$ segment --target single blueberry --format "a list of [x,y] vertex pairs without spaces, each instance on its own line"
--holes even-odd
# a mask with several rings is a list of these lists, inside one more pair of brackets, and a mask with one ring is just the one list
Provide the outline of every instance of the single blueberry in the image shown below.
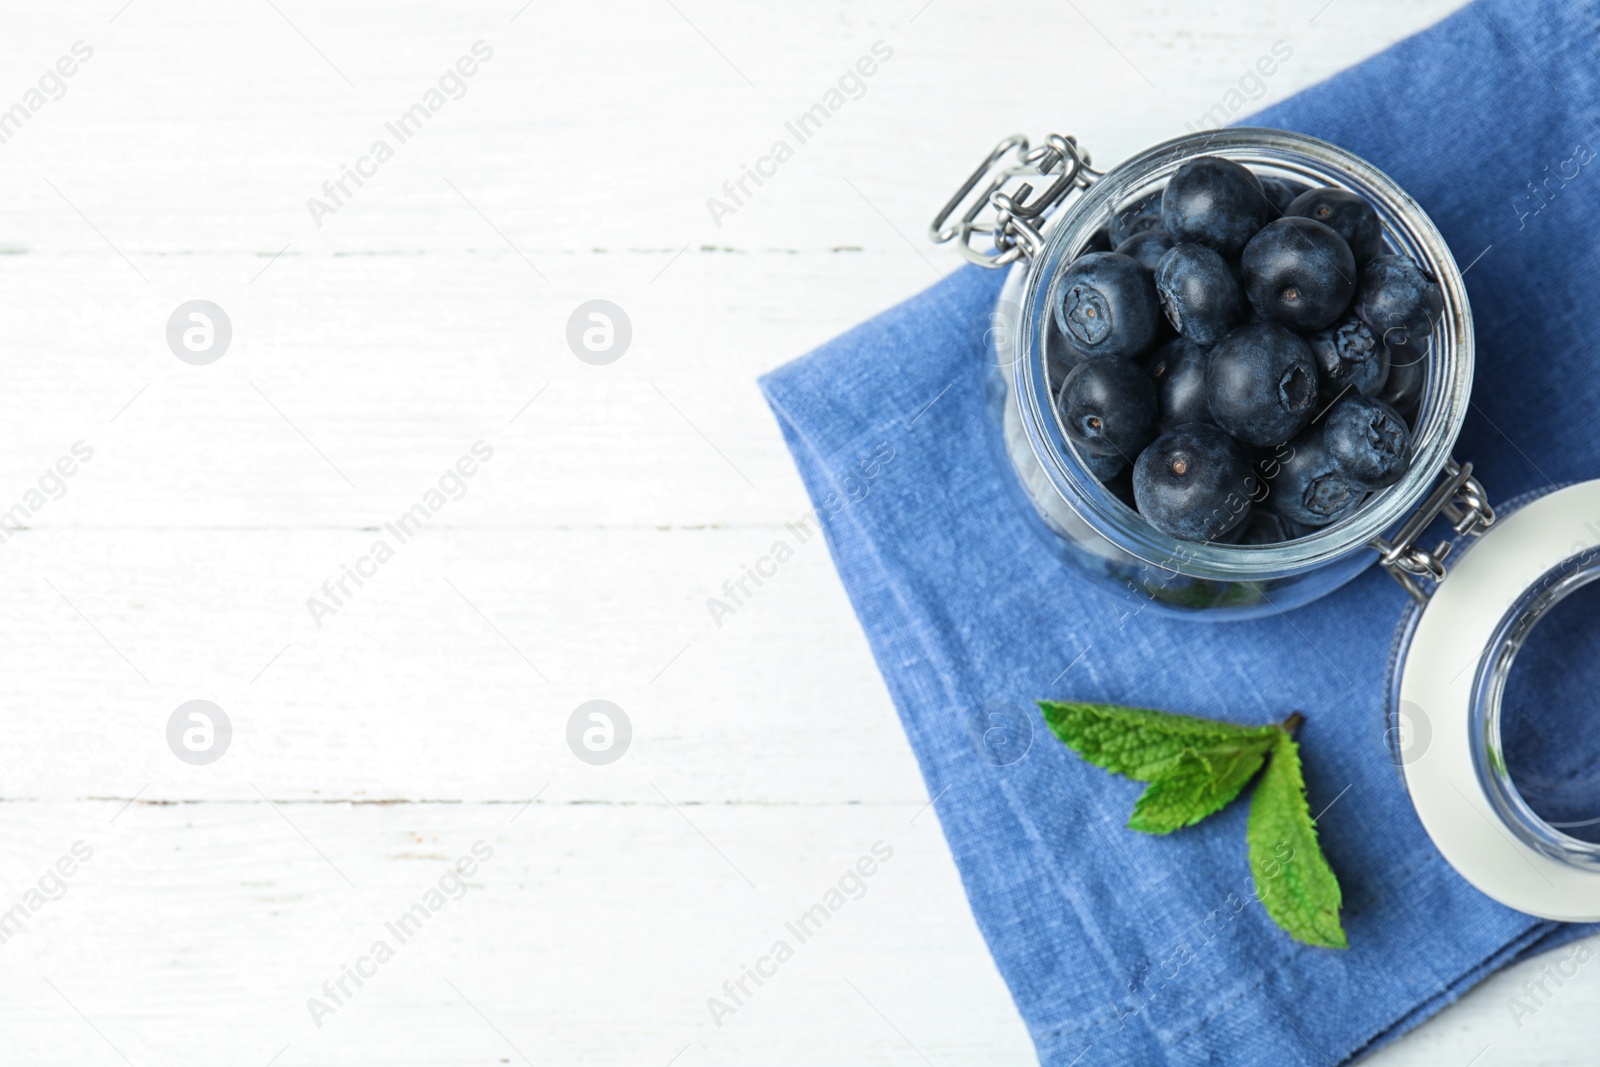
[[1410,433],[1405,423],[1394,409],[1381,401],[1353,393],[1332,405],[1323,424],[1323,437],[1326,450],[1336,466],[1352,482],[1365,489],[1376,489],[1394,484],[1407,470],[1410,462]]
[[1059,327],[1052,317],[1046,323],[1043,330],[1043,345],[1050,387],[1052,395],[1058,394],[1066,377],[1081,361],[1080,357],[1068,344]]
[[1076,456],[1094,478],[1104,484],[1111,480],[1129,466],[1129,460],[1118,454],[1102,455],[1086,452],[1079,452]]
[[1136,501],[1133,492],[1132,473],[1133,469],[1131,465],[1124,467],[1119,473],[1103,483],[1108,491],[1131,510],[1137,511]]
[[1235,524],[1232,528],[1217,536],[1210,539],[1210,543],[1225,545],[1234,545],[1239,543],[1250,523],[1249,516],[1255,514],[1255,509],[1252,505],[1245,519]]
[[1390,367],[1389,352],[1374,336],[1368,327],[1352,314],[1348,314],[1329,329],[1308,336],[1307,341],[1317,362],[1320,394],[1323,400],[1330,400],[1348,391],[1367,396],[1377,395],[1388,379]]
[[1080,254],[1085,254],[1093,252],[1108,252],[1113,250],[1113,245],[1110,234],[1106,228],[1100,228],[1092,233]]
[[1246,306],[1238,281],[1226,260],[1213,248],[1193,243],[1182,243],[1174,246],[1162,256],[1154,274],[1158,299],[1168,322],[1185,337],[1203,346],[1214,345],[1242,320]]
[[1180,337],[1164,344],[1157,349],[1148,370],[1157,387],[1159,404],[1158,432],[1163,432],[1176,426],[1193,422],[1212,422],[1206,397],[1205,374],[1208,350],[1188,339]]
[[1065,432],[1081,454],[1090,453],[1113,456],[1130,462],[1155,435],[1158,405],[1155,385],[1146,372],[1134,363],[1125,360],[1091,359],[1080,363],[1067,377],[1058,398],[1058,413]]
[[1214,541],[1222,538],[1247,518],[1257,483],[1243,451],[1227,433],[1209,423],[1193,423],[1167,430],[1140,454],[1134,466],[1133,487],[1138,512],[1158,530],[1185,541]]
[[1410,344],[1389,346],[1390,370],[1387,381],[1377,397],[1403,415],[1408,414],[1416,407],[1421,398],[1426,382],[1427,358],[1432,348],[1431,336],[1421,347]]
[[1267,448],[1291,439],[1314,416],[1318,393],[1315,361],[1305,341],[1291,331],[1274,323],[1249,323],[1237,329],[1211,351],[1206,368],[1207,405],[1215,422],[1243,443]]
[[1405,255],[1384,255],[1374,259],[1362,267],[1352,309],[1391,350],[1404,345],[1420,346],[1429,336],[1443,309],[1442,294],[1435,278]]
[[1241,534],[1236,543],[1242,545],[1268,546],[1287,542],[1307,535],[1312,529],[1293,522],[1274,512],[1263,508],[1255,508],[1242,526]]
[[1330,325],[1345,311],[1356,288],[1357,271],[1354,257],[1344,239],[1327,226],[1315,220],[1288,215],[1265,226],[1247,243],[1240,261],[1245,292],[1253,308],[1264,318],[1303,331],[1320,330]]
[[1260,182],[1253,173],[1238,163],[1220,157],[1201,156],[1184,163],[1172,176],[1162,193],[1162,219],[1166,229],[1176,239],[1210,246],[1228,257],[1236,257],[1269,217],[1271,206]]
[[1257,175],[1257,177],[1272,208],[1268,216],[1275,218],[1289,213],[1289,207],[1296,197],[1306,190],[1306,186],[1283,178]]
[[1127,255],[1134,259],[1147,270],[1154,272],[1160,259],[1177,242],[1163,229],[1157,228],[1142,231],[1130,237],[1114,249],[1120,254]]
[[1161,316],[1152,276],[1131,257],[1113,252],[1083,255],[1066,268],[1056,280],[1053,301],[1054,318],[1070,348],[1080,357],[1133,358],[1148,348],[1158,335]]
[[1108,227],[1109,235],[1115,248],[1137,234],[1162,228],[1162,194],[1157,191],[1125,207],[1114,215]]
[[1293,201],[1285,214],[1313,219],[1330,227],[1346,241],[1358,265],[1368,262],[1383,251],[1382,224],[1375,210],[1366,200],[1346,190],[1334,188],[1320,188],[1307,191]]
[[1366,490],[1352,481],[1336,464],[1325,446],[1323,424],[1317,424],[1292,441],[1270,481],[1269,508],[1291,521],[1312,527],[1325,526],[1352,513],[1365,500]]

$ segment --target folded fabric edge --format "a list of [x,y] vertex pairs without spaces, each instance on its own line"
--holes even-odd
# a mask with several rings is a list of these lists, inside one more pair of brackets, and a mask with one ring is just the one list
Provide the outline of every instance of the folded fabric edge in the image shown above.
[[[939,797],[961,783],[953,779],[935,787],[941,773],[951,771],[932,762],[933,746],[909,714],[916,688],[904,672],[920,663],[924,672],[938,674],[931,666],[932,651],[908,634],[913,625],[898,593],[886,579],[888,573],[874,542],[846,512],[838,512],[820,522],[832,561],[896,709],[896,716],[906,734],[947,849],[952,853],[968,907],[1011,1000],[1038,1053],[1043,1053],[1044,1038],[1021,1008],[1021,991],[994,951],[999,931],[991,929],[991,920],[972,909],[973,896],[981,893],[985,856],[959,855],[951,836],[960,837],[960,827],[951,823],[951,815],[937,803]],[[813,356],[796,360],[757,381],[778,424],[817,515],[821,518],[830,482],[821,456],[787,406],[788,382],[784,372],[794,370]],[[1027,835],[1009,798],[990,814],[1004,810],[1018,835]],[[845,559],[839,548],[839,539],[854,532],[853,544],[860,552],[859,558]],[[884,626],[867,625],[868,616],[878,616]],[[977,777],[968,767],[961,777],[969,779]],[[933,687],[943,688],[938,679],[930,679]],[[931,289],[905,303],[928,295]],[[891,663],[901,670],[888,670]]]

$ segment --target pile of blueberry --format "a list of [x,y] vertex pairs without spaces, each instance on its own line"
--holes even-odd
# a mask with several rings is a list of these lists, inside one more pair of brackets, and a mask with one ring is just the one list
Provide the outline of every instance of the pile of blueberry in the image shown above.
[[1183,163],[1162,191],[1124,209],[1054,281],[1046,353],[1061,422],[1080,459],[1096,477],[1159,530],[1183,540],[1262,545],[1296,539],[1352,513],[1372,492],[1397,482],[1410,463],[1412,429],[1408,422],[1422,394],[1432,332],[1444,306],[1437,280],[1405,255],[1385,254],[1380,220],[1369,203],[1342,188],[1305,188],[1208,155]]

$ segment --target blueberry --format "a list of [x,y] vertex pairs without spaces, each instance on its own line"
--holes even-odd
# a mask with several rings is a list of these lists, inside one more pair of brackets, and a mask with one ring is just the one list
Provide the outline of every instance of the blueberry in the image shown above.
[[1043,346],[1052,396],[1057,394],[1068,373],[1081,361],[1079,356],[1067,343],[1058,325],[1052,318],[1046,321],[1044,328]]
[[1177,243],[1161,228],[1142,231],[1135,234],[1117,246],[1116,251],[1134,259],[1145,269],[1153,272],[1162,256]]
[[1162,194],[1162,219],[1166,229],[1177,240],[1206,244],[1228,257],[1235,257],[1267,221],[1271,206],[1258,179],[1249,170],[1237,163],[1220,157],[1202,156],[1184,163],[1170,179]]
[[1113,479],[1129,465],[1129,460],[1118,454],[1102,455],[1086,452],[1079,452],[1078,459],[1096,480],[1105,483]]
[[1249,515],[1253,515],[1256,509],[1252,506],[1245,519],[1235,524],[1232,528],[1213,538],[1209,539],[1210,543],[1228,545],[1238,544],[1243,536],[1250,521]]
[[1391,485],[1405,473],[1410,463],[1410,432],[1396,410],[1381,401],[1353,393],[1332,406],[1323,424],[1323,439],[1327,452],[1340,472],[1355,484],[1365,489],[1376,489]]
[[1324,223],[1341,236],[1348,244],[1357,264],[1363,264],[1379,255],[1383,250],[1381,221],[1372,206],[1362,198],[1346,190],[1334,188],[1320,188],[1307,191],[1295,199],[1284,214],[1308,218]]
[[1213,419],[1242,443],[1268,448],[1290,439],[1314,416],[1318,393],[1315,361],[1305,341],[1285,327],[1272,323],[1251,323],[1238,328],[1211,351],[1206,368],[1207,403]]
[[1174,246],[1161,258],[1154,275],[1158,299],[1168,322],[1185,337],[1201,345],[1210,346],[1220,341],[1244,316],[1245,302],[1237,280],[1227,262],[1217,251],[1204,245],[1183,242]]
[[1160,436],[1140,454],[1134,466],[1133,485],[1138,512],[1157,529],[1180,540],[1213,541],[1223,537],[1246,519],[1257,483],[1244,452],[1230,436],[1215,425],[1196,423],[1173,428]]
[[1282,178],[1258,175],[1257,177],[1272,208],[1268,216],[1275,218],[1289,213],[1290,205],[1296,197],[1305,191],[1306,187],[1298,183]]
[[1075,260],[1056,280],[1053,302],[1055,320],[1070,348],[1080,357],[1102,356],[1116,358],[1132,358],[1147,348],[1157,338],[1161,317],[1151,274],[1129,256],[1113,253],[1090,253]]
[[1424,390],[1426,378],[1427,357],[1431,350],[1431,339],[1420,348],[1409,344],[1389,347],[1390,369],[1388,379],[1377,397],[1403,415],[1408,414],[1417,406]]
[[1331,324],[1344,312],[1356,288],[1357,270],[1351,250],[1342,237],[1319,221],[1289,215],[1267,225],[1249,241],[1241,257],[1241,271],[1247,298],[1261,317],[1303,331],[1321,330]]
[[1391,350],[1399,346],[1421,345],[1430,334],[1443,309],[1442,295],[1435,279],[1405,255],[1385,255],[1373,259],[1362,268],[1353,306],[1354,311]]
[[1125,466],[1121,472],[1104,482],[1105,488],[1114,496],[1131,510],[1137,511],[1136,501],[1133,494],[1132,479],[1132,466]]
[[1091,359],[1080,363],[1067,377],[1058,398],[1058,413],[1067,435],[1079,452],[1118,457],[1129,462],[1154,438],[1158,404],[1155,385],[1146,372],[1134,363],[1125,360]]
[[1263,508],[1255,508],[1251,513],[1247,521],[1242,524],[1237,544],[1263,546],[1278,544],[1294,540],[1307,535],[1311,529],[1293,522],[1274,512]]
[[1116,247],[1139,233],[1162,229],[1162,193],[1154,193],[1125,207],[1112,218],[1108,228],[1110,238]]
[[1177,338],[1159,347],[1148,369],[1157,386],[1159,403],[1158,431],[1163,432],[1176,426],[1193,422],[1213,422],[1207,403],[1205,384],[1205,370],[1208,354],[1207,349],[1185,338]]
[[1291,521],[1313,527],[1325,526],[1353,512],[1365,498],[1366,490],[1355,483],[1338,468],[1324,443],[1323,424],[1317,424],[1293,440],[1270,482],[1269,508]]
[[1085,246],[1080,254],[1085,254],[1093,252],[1108,252],[1113,250],[1113,245],[1110,234],[1106,228],[1100,228],[1092,233]]
[[1368,327],[1352,314],[1348,314],[1331,328],[1309,336],[1307,340],[1317,364],[1320,393],[1323,400],[1330,400],[1347,391],[1373,397],[1383,388],[1389,376],[1390,362],[1388,350],[1378,342]]

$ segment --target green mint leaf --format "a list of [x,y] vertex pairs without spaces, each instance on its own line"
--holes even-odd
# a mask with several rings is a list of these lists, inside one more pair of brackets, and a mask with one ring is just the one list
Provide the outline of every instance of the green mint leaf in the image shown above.
[[1243,726],[1166,712],[1104,704],[1040,701],[1040,707],[1049,726],[1059,739],[1090,763],[1138,781],[1155,782],[1185,751],[1204,753],[1213,750],[1240,749],[1258,741],[1266,745],[1279,730],[1278,726]]
[[1261,727],[1243,726],[1151,710],[1101,704],[1040,701],[1039,705],[1054,734],[1088,762],[1148,785],[1134,807],[1129,828],[1160,835],[1198,822],[1233,800],[1267,763],[1254,790],[1247,825],[1249,861],[1259,897],[1272,920],[1298,941],[1314,946],[1348,948],[1347,938],[1338,919],[1343,895],[1320,847],[1307,802],[1298,746],[1291,735],[1304,719],[1297,711],[1282,723]]
[[1152,834],[1163,834],[1195,824],[1232,801],[1260,769],[1272,742],[1270,737],[1250,737],[1230,746],[1217,747],[1201,751],[1187,750],[1168,764],[1154,777],[1137,802],[1128,824],[1131,829]]
[[1247,828],[1250,867],[1262,905],[1274,922],[1300,942],[1319,947],[1347,948],[1349,943],[1338,919],[1342,900],[1340,887],[1320,848],[1307,801],[1298,745],[1284,730],[1274,739],[1269,763],[1253,793]]

